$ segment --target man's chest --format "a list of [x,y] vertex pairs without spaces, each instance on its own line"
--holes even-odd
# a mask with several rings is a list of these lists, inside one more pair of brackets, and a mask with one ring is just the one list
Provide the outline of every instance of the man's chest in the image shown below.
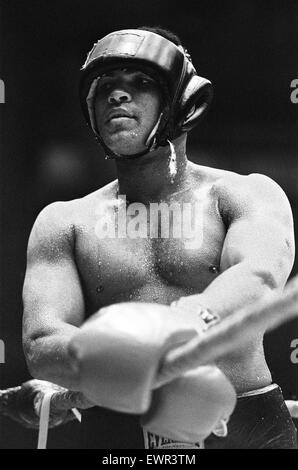
[[225,228],[218,213],[211,205],[186,207],[181,204],[168,210],[160,211],[158,216],[147,208],[147,213],[136,207],[135,213],[126,211],[126,218],[121,218],[120,210],[97,213],[97,217],[88,219],[88,223],[77,230],[76,243],[76,261],[80,273],[85,295],[89,301],[92,309],[115,302],[133,300],[166,302],[173,297],[200,292],[219,274],[220,259],[225,235]]

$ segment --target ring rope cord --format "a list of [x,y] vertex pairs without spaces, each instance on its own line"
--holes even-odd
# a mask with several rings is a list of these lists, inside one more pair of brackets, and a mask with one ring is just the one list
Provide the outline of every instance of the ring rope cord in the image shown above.
[[292,418],[298,420],[298,401],[292,400],[285,400],[285,403]]
[[47,445],[48,433],[49,427],[50,413],[51,401],[52,397],[55,392],[49,392],[44,394],[41,404],[40,411],[39,431],[38,436],[38,443],[37,450],[46,449]]
[[[58,395],[62,395],[54,391],[45,393],[42,399],[40,410],[39,430],[38,437],[38,450],[45,449],[47,448],[48,433],[50,420],[51,403],[53,398]],[[81,424],[81,413],[75,408],[70,408],[76,418]],[[64,397],[66,395],[63,393]]]
[[79,413],[79,410],[75,408],[72,408],[71,410],[79,422],[80,424],[82,420],[82,415],[80,411]]

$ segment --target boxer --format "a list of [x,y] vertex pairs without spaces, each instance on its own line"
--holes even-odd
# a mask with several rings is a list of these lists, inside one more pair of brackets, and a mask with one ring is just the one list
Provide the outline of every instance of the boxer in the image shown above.
[[[95,44],[82,69],[80,92],[82,108],[88,125],[108,157],[115,161],[118,176],[115,181],[78,200],[54,203],[44,209],[35,222],[28,245],[28,260],[24,289],[24,348],[29,368],[33,376],[81,393],[79,376],[69,346],[81,325],[100,308],[123,302],[134,302],[169,305],[174,302],[182,316],[191,310],[210,312],[224,320],[237,310],[248,307],[270,293],[282,291],[292,268],[294,256],[294,239],[291,209],[285,194],[277,184],[263,175],[254,174],[247,176],[194,164],[186,158],[187,133],[198,123],[211,101],[212,91],[210,82],[198,75],[188,54],[174,34],[158,28],[142,28],[133,30],[123,30],[110,34]],[[231,383],[244,404],[234,412],[227,437],[213,440],[210,447],[220,446],[238,448],[292,448],[296,447],[295,431],[279,389],[274,385],[264,356],[263,337],[266,326],[250,332],[244,342],[218,360],[216,364]],[[102,407],[92,407],[83,414],[82,425],[87,448],[136,448],[145,446],[139,417]],[[133,203],[146,209],[158,203],[179,205],[189,204],[194,208],[194,234],[190,244],[187,236],[163,236],[160,218],[153,236],[135,236],[136,231],[128,230],[135,221],[132,212]],[[104,238],[101,227],[115,220],[124,206],[127,215],[125,235],[118,224]],[[266,419],[265,402],[277,419],[273,423]],[[177,228],[170,217],[171,234]],[[254,439],[246,439],[253,432]],[[161,441],[150,437],[150,442]]]

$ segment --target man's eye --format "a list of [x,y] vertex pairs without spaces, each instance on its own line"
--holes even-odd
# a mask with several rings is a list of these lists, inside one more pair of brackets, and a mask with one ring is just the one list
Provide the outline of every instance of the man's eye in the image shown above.
[[151,86],[151,87],[155,86],[155,82],[149,78],[141,77],[138,80],[138,84],[143,85],[141,86],[147,87]]
[[103,93],[110,91],[112,87],[112,83],[108,82],[103,82],[105,83],[99,83],[97,89],[98,92]]

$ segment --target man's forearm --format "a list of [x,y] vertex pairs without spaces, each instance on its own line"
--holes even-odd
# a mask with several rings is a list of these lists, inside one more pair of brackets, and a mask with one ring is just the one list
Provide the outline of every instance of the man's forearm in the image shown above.
[[217,314],[222,318],[237,310],[238,310],[258,300],[277,287],[270,273],[255,270],[245,263],[240,263],[223,272],[200,294],[184,297],[179,301],[180,307],[184,306],[197,304],[209,309]]
[[78,331],[78,328],[68,325],[56,334],[54,332],[50,335],[37,337],[37,338],[25,341],[24,348],[28,366],[33,377],[42,380],[52,382],[71,390],[78,390],[78,379],[76,370],[73,366],[72,359],[68,351],[68,344],[73,335]]

